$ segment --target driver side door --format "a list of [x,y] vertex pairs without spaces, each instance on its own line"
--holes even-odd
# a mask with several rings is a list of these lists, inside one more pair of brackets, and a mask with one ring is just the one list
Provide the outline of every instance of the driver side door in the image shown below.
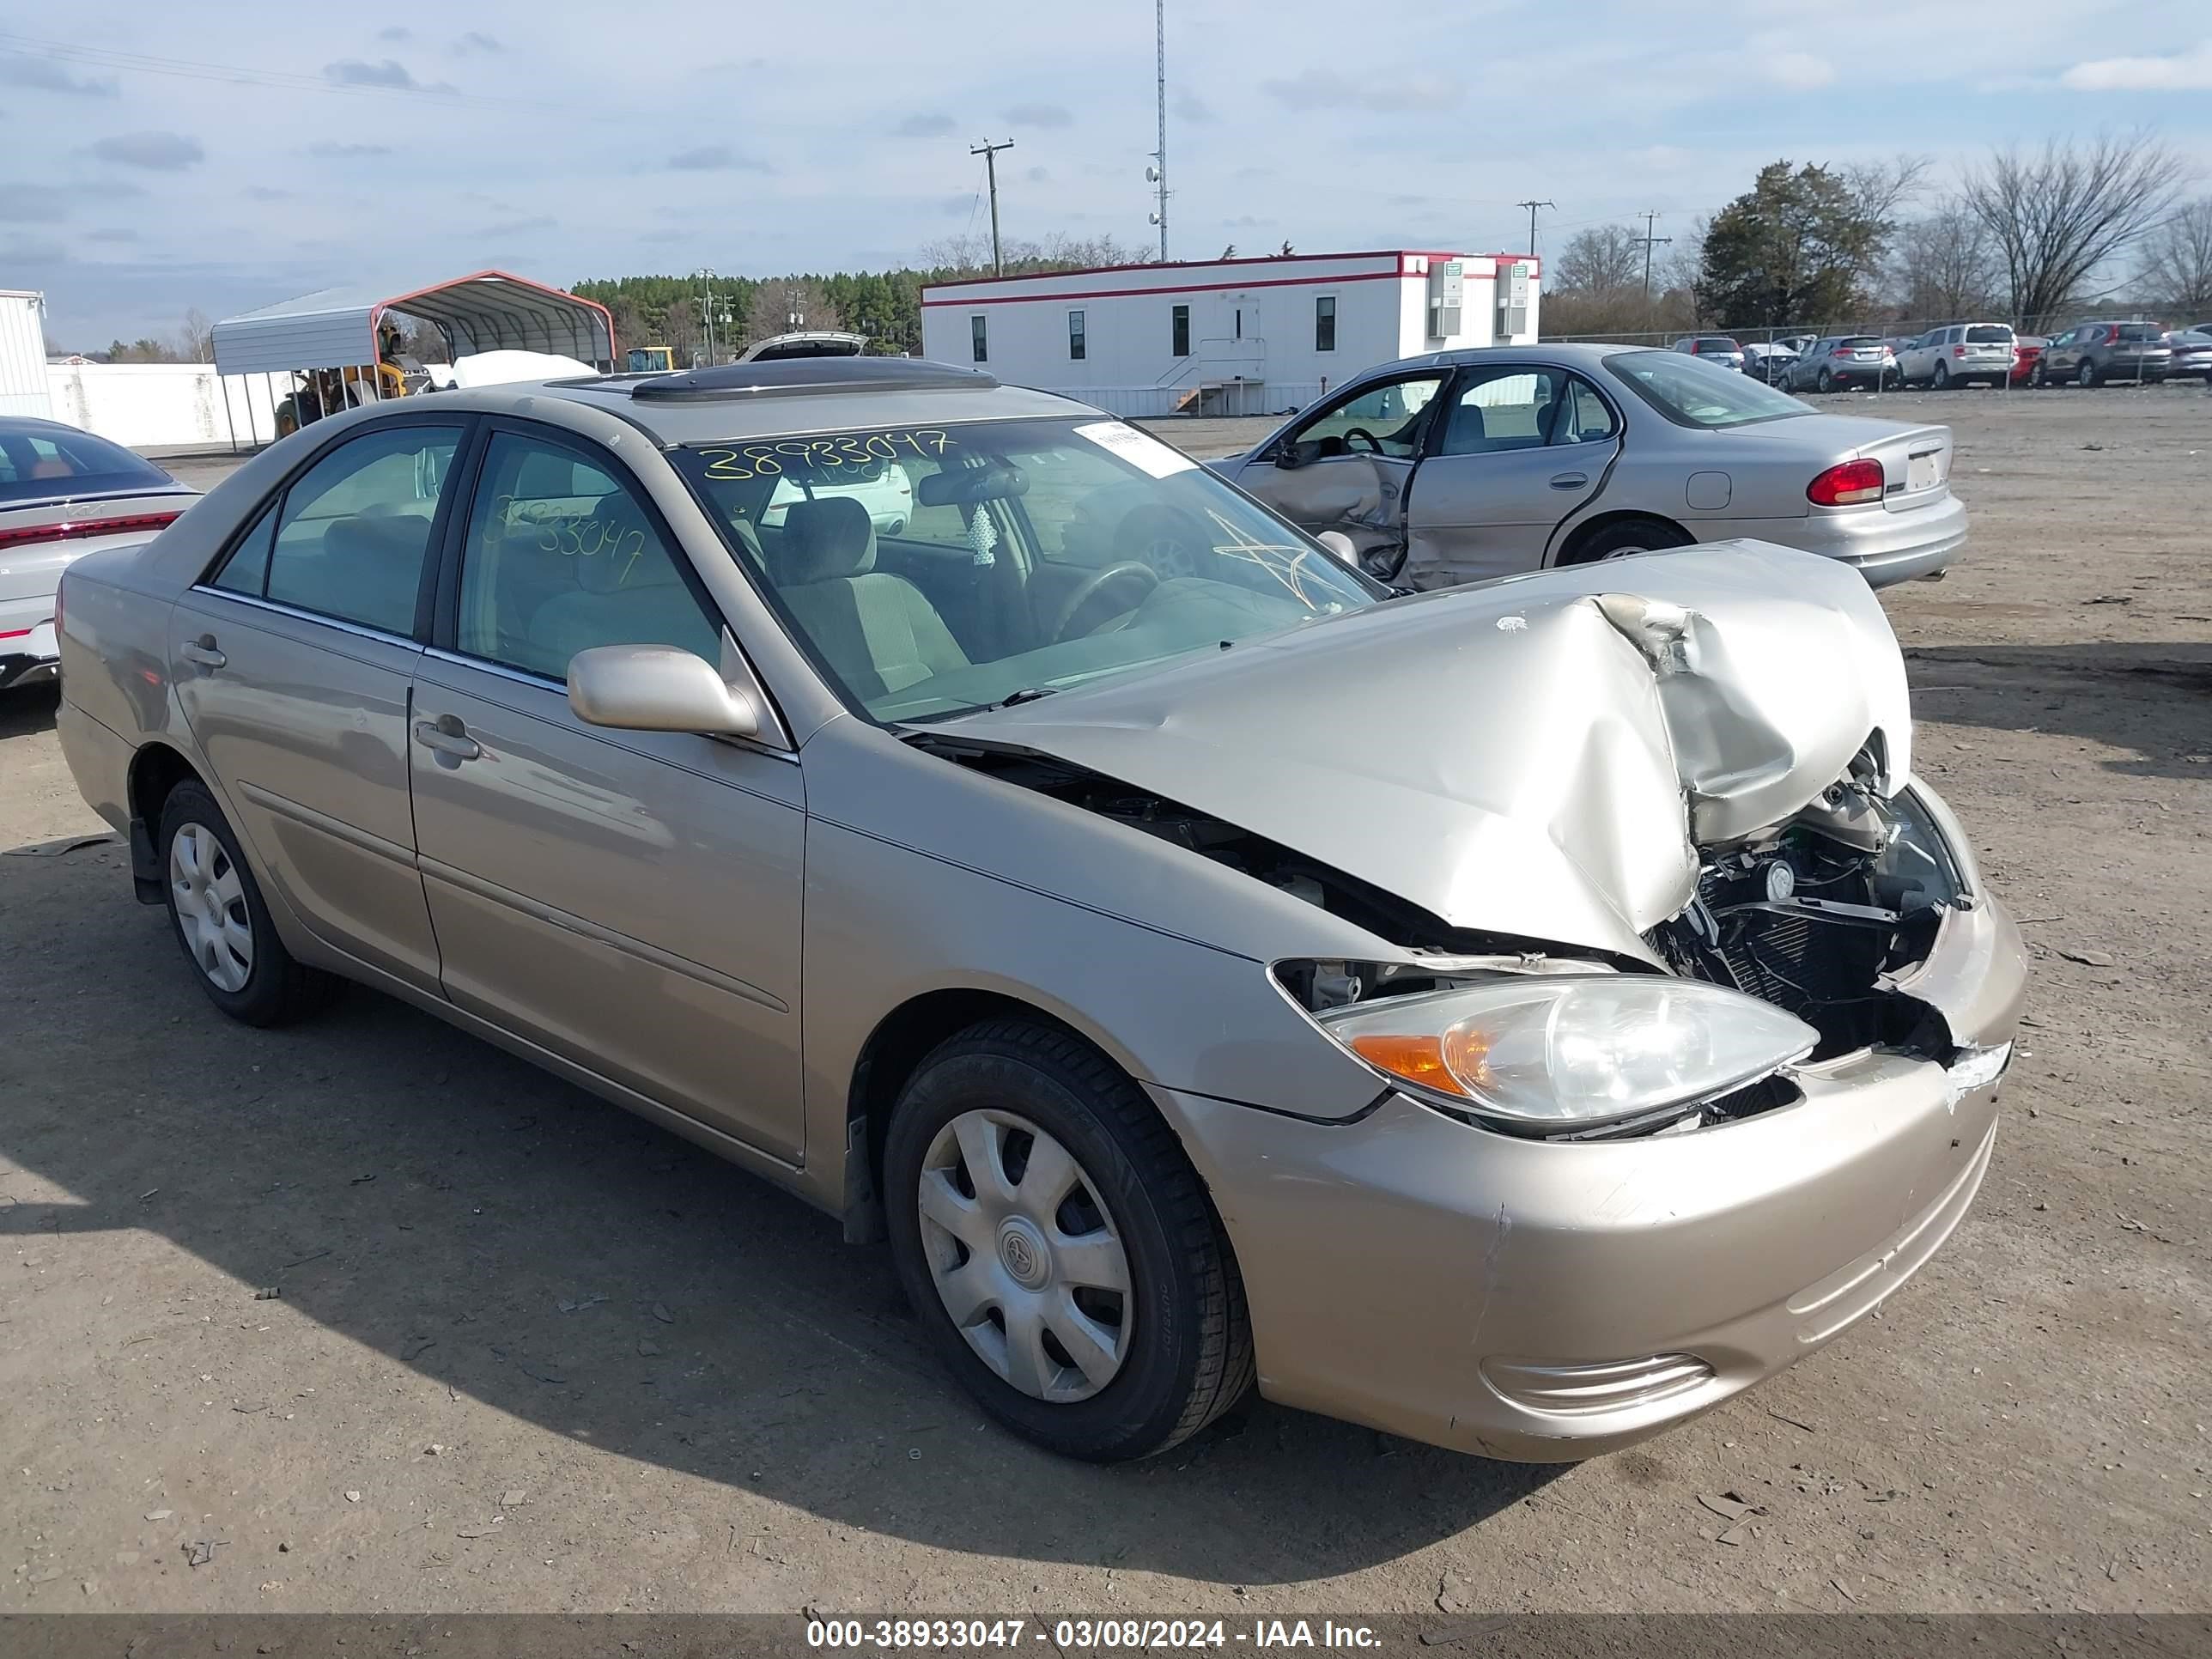
[[1232,476],[1236,483],[1310,533],[1335,530],[1349,537],[1370,571],[1394,571],[1401,562],[1406,543],[1405,501],[1447,370],[1431,368],[1363,381],[1325,402],[1247,459]]

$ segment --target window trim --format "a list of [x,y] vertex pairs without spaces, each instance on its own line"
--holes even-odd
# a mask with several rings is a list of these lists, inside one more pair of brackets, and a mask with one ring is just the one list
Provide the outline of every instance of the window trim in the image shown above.
[[[349,426],[298,461],[223,539],[190,586],[216,597],[251,601],[289,615],[339,627],[374,638],[422,644],[428,637],[435,571],[441,563],[453,501],[469,474],[469,459],[480,435],[483,417],[473,410],[411,410]],[[457,428],[460,434],[451,469],[428,536],[411,630],[404,635],[286,600],[267,598],[268,571],[264,570],[261,593],[251,595],[217,586],[215,580],[265,513],[273,509],[278,530],[292,489],[312,469],[347,443],[402,427]]]
[[1172,304],[1170,311],[1170,356],[1179,360],[1191,356],[1191,307],[1187,303]]
[[573,459],[603,472],[629,494],[677,566],[678,573],[704,617],[721,637],[734,641],[737,635],[699,574],[689,551],[630,467],[589,435],[550,424],[499,414],[485,418],[465,477],[468,514],[456,515],[440,556],[434,607],[424,643],[443,657],[518,675],[565,692],[566,682],[527,668],[465,650],[458,642],[459,596],[468,532],[494,440],[502,435],[565,451]]
[[988,362],[988,313],[978,311],[969,314],[970,327],[971,360],[977,363]]
[[[1333,292],[1316,295],[1316,352],[1335,352],[1340,308],[1336,294]],[[1322,325],[1325,320],[1327,326],[1326,344],[1322,339]],[[1324,305],[1328,307],[1325,318],[1322,309]]]
[[1071,308],[1067,313],[1070,361],[1087,361],[1087,337],[1085,312],[1081,308]]

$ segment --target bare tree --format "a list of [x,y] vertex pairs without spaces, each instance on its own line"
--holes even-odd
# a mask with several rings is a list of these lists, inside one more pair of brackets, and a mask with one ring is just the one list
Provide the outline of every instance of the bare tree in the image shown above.
[[1847,165],[1840,171],[1858,212],[1869,218],[1894,225],[1904,209],[1922,192],[1933,162],[1928,155],[1900,153],[1887,160],[1865,161]]
[[179,360],[189,362],[210,362],[213,361],[212,322],[197,307],[187,310],[175,340],[175,349]]
[[2014,321],[2032,329],[2062,313],[2081,296],[2097,269],[2137,242],[2165,217],[2190,174],[2186,164],[2162,141],[2142,131],[2124,135],[2102,133],[2086,143],[2053,139],[2033,156],[2014,148],[1999,150],[1966,179],[1962,204],[1985,228],[2002,264]]
[[793,276],[762,281],[754,290],[745,319],[745,339],[749,345],[790,331],[833,331],[841,327],[839,314],[817,283],[802,276]]
[[2176,324],[2188,326],[2212,316],[2212,198],[2204,198],[2187,204],[2147,237],[2138,283],[2142,291],[2175,314]]
[[1633,227],[1623,223],[1582,228],[1568,240],[1547,271],[1547,299],[1565,293],[1601,295],[1640,286],[1643,255]]
[[[1140,264],[1148,257],[1143,249],[1121,243],[1109,234],[1090,237],[1075,237],[1055,232],[1042,240],[1006,239],[1002,243],[1005,268],[1008,275]],[[946,238],[925,245],[920,252],[923,265],[934,272],[988,275],[993,269],[988,236],[969,234]]]
[[1904,319],[1931,322],[1964,318],[1994,309],[1994,298],[2002,286],[2002,274],[1990,235],[1981,220],[1954,201],[1931,216],[1905,226],[1892,264],[1892,291]]

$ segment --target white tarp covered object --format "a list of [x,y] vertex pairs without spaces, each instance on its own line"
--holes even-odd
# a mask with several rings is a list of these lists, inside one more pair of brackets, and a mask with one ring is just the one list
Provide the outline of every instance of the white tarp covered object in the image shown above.
[[377,331],[386,313],[398,313],[439,327],[453,358],[506,349],[554,354],[608,370],[615,366],[611,314],[599,303],[504,271],[483,270],[437,283],[355,285],[324,289],[220,321],[212,330],[216,365],[224,374],[342,368],[375,362]]
[[599,372],[590,363],[566,356],[522,350],[496,350],[459,357],[451,367],[448,384],[463,388],[519,382],[537,381],[590,376]]

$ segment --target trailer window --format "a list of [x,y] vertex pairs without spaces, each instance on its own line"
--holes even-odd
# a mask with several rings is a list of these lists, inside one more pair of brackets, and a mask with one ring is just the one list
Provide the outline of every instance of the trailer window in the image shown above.
[[979,363],[988,362],[987,318],[981,313],[971,316],[971,343],[973,361]]
[[1085,325],[1084,310],[1077,309],[1068,312],[1069,355],[1071,361],[1084,361],[1086,356]]
[[1171,349],[1172,355],[1179,358],[1190,355],[1190,312],[1188,304],[1179,304],[1172,307]]
[[1316,298],[1316,350],[1323,352],[1333,351],[1335,348],[1336,322],[1336,298],[1331,295]]

